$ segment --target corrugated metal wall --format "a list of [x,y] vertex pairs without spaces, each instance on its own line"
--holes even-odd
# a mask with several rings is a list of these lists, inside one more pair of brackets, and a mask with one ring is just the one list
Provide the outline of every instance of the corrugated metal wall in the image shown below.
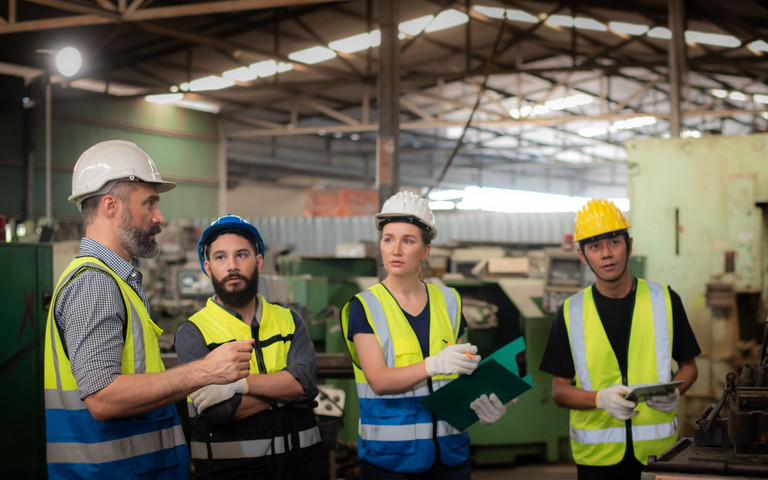
[[[436,219],[439,234],[435,245],[464,241],[479,242],[530,243],[560,244],[564,235],[573,231],[574,213],[511,214],[480,212],[453,212],[447,213],[437,212]],[[293,253],[304,255],[334,255],[337,243],[351,243],[363,241],[378,241],[377,233],[372,216],[360,217],[269,218],[260,218],[250,219],[259,229],[267,244],[285,243],[295,246]]]

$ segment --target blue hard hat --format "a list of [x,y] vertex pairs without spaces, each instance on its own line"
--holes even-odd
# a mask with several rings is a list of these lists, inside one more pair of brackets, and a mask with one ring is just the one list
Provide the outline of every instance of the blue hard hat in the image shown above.
[[198,254],[200,261],[201,269],[206,273],[204,268],[205,256],[205,250],[211,237],[222,232],[229,231],[240,231],[245,232],[254,238],[258,246],[258,250],[257,254],[264,255],[265,248],[263,239],[256,227],[249,222],[236,215],[229,214],[223,216],[211,223],[211,225],[204,230],[198,243]]

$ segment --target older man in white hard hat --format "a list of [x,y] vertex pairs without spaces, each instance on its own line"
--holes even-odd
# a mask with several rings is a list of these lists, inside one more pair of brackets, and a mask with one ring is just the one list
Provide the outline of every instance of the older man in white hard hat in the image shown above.
[[141,285],[142,274],[131,265],[132,258],[153,257],[159,249],[155,239],[165,221],[158,207],[159,194],[173,189],[177,185],[163,180],[152,159],[133,142],[110,140],[92,146],[81,155],[74,168],[70,201],[77,204],[83,215],[85,234],[80,246],[80,255],[71,262],[58,281],[47,320],[45,343],[45,395],[48,475],[49,479],[92,478],[128,478],[185,479],[190,475],[189,454],[174,403],[207,384],[226,384],[243,378],[248,374],[252,340],[232,342],[215,350],[203,359],[168,371],[163,368],[157,338],[162,331],[150,320],[148,299]]

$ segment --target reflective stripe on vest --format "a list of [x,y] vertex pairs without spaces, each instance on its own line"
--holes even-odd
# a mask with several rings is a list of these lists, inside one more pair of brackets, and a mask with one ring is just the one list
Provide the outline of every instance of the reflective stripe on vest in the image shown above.
[[62,288],[79,272],[86,268],[96,269],[112,277],[119,288],[127,312],[126,335],[122,357],[121,374],[155,373],[164,371],[156,338],[163,332],[151,320],[138,294],[121,278],[98,259],[91,257],[81,257],[73,260],[59,279],[51,303],[46,324],[45,349],[44,401],[46,410],[47,456],[49,478],[70,478],[84,475],[90,477],[134,478],[139,474],[154,473],[176,478],[186,478],[189,474],[189,457],[183,432],[174,405],[168,405],[146,413],[102,422],[95,420],[87,409],[65,353],[54,316],[56,302]]
[[[284,437],[277,437],[270,439],[263,439],[223,442],[211,442],[210,444],[194,441],[190,443],[191,455],[193,459],[208,459],[208,445],[210,445],[211,452],[210,459],[215,460],[250,458],[264,457],[269,455],[286,453]],[[300,448],[307,448],[322,441],[318,426],[298,432]],[[288,449],[293,450],[293,439],[289,434],[288,439]]]
[[[418,383],[406,391],[395,394],[377,395],[370,386],[358,364],[354,343],[348,340],[348,303],[342,310],[342,330],[353,359],[357,392],[361,407],[358,457],[384,468],[404,473],[423,472],[433,464],[435,452],[434,438],[439,442],[442,463],[449,466],[459,465],[468,459],[468,437],[440,419],[433,420],[432,414],[418,404],[418,400],[431,393],[427,380]],[[357,295],[366,313],[367,318],[382,349],[385,363],[388,368],[407,366],[423,360],[424,356],[415,333],[396,301],[381,283]],[[454,289],[427,284],[430,310],[430,356],[445,348],[445,342],[456,342],[458,334],[460,315],[460,299]],[[432,376],[432,390],[440,388],[458,375]]]
[[[638,279],[627,354],[628,364],[627,379],[630,387],[651,383],[669,381],[671,376],[672,314],[667,288],[659,284]],[[612,349],[595,306],[591,286],[570,297],[564,305],[565,322],[569,337],[576,375],[576,387],[590,391],[595,391],[623,381],[616,356],[595,353]],[[624,454],[626,439],[625,422],[613,418],[601,410],[571,410],[571,443],[574,460],[579,464],[592,465],[611,465],[619,462]],[[645,465],[649,454],[659,454],[675,441],[677,423],[674,412],[660,412],[640,403],[636,408],[639,414],[630,420],[635,457]]]

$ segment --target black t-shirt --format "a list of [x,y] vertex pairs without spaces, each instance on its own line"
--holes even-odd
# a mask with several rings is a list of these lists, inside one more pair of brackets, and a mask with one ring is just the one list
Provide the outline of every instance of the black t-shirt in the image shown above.
[[[594,284],[592,290],[597,311],[622,371],[626,372],[630,329],[635,297],[635,288],[625,297],[619,299],[604,297]],[[556,376],[571,379],[575,377],[575,369],[567,330],[565,324],[563,306],[561,306],[552,325],[549,337],[539,370]],[[678,294],[670,288],[669,293],[672,306],[673,330],[672,358],[679,362],[694,359],[701,351],[688,321],[683,304]],[[599,466],[577,465],[579,480],[639,480],[645,466],[635,458],[631,441],[626,449],[624,458],[617,464],[612,466]],[[630,423],[627,421],[627,438],[631,439]]]
[[[622,370],[626,371],[629,335],[636,289],[632,290],[626,297],[619,299],[604,297],[594,284],[592,290],[596,307],[609,340]],[[539,370],[559,377],[568,378],[575,378],[575,369],[563,312],[562,304],[554,320]],[[672,358],[679,362],[694,359],[701,351],[688,321],[683,304],[678,294],[669,288],[673,319],[673,335]]]

